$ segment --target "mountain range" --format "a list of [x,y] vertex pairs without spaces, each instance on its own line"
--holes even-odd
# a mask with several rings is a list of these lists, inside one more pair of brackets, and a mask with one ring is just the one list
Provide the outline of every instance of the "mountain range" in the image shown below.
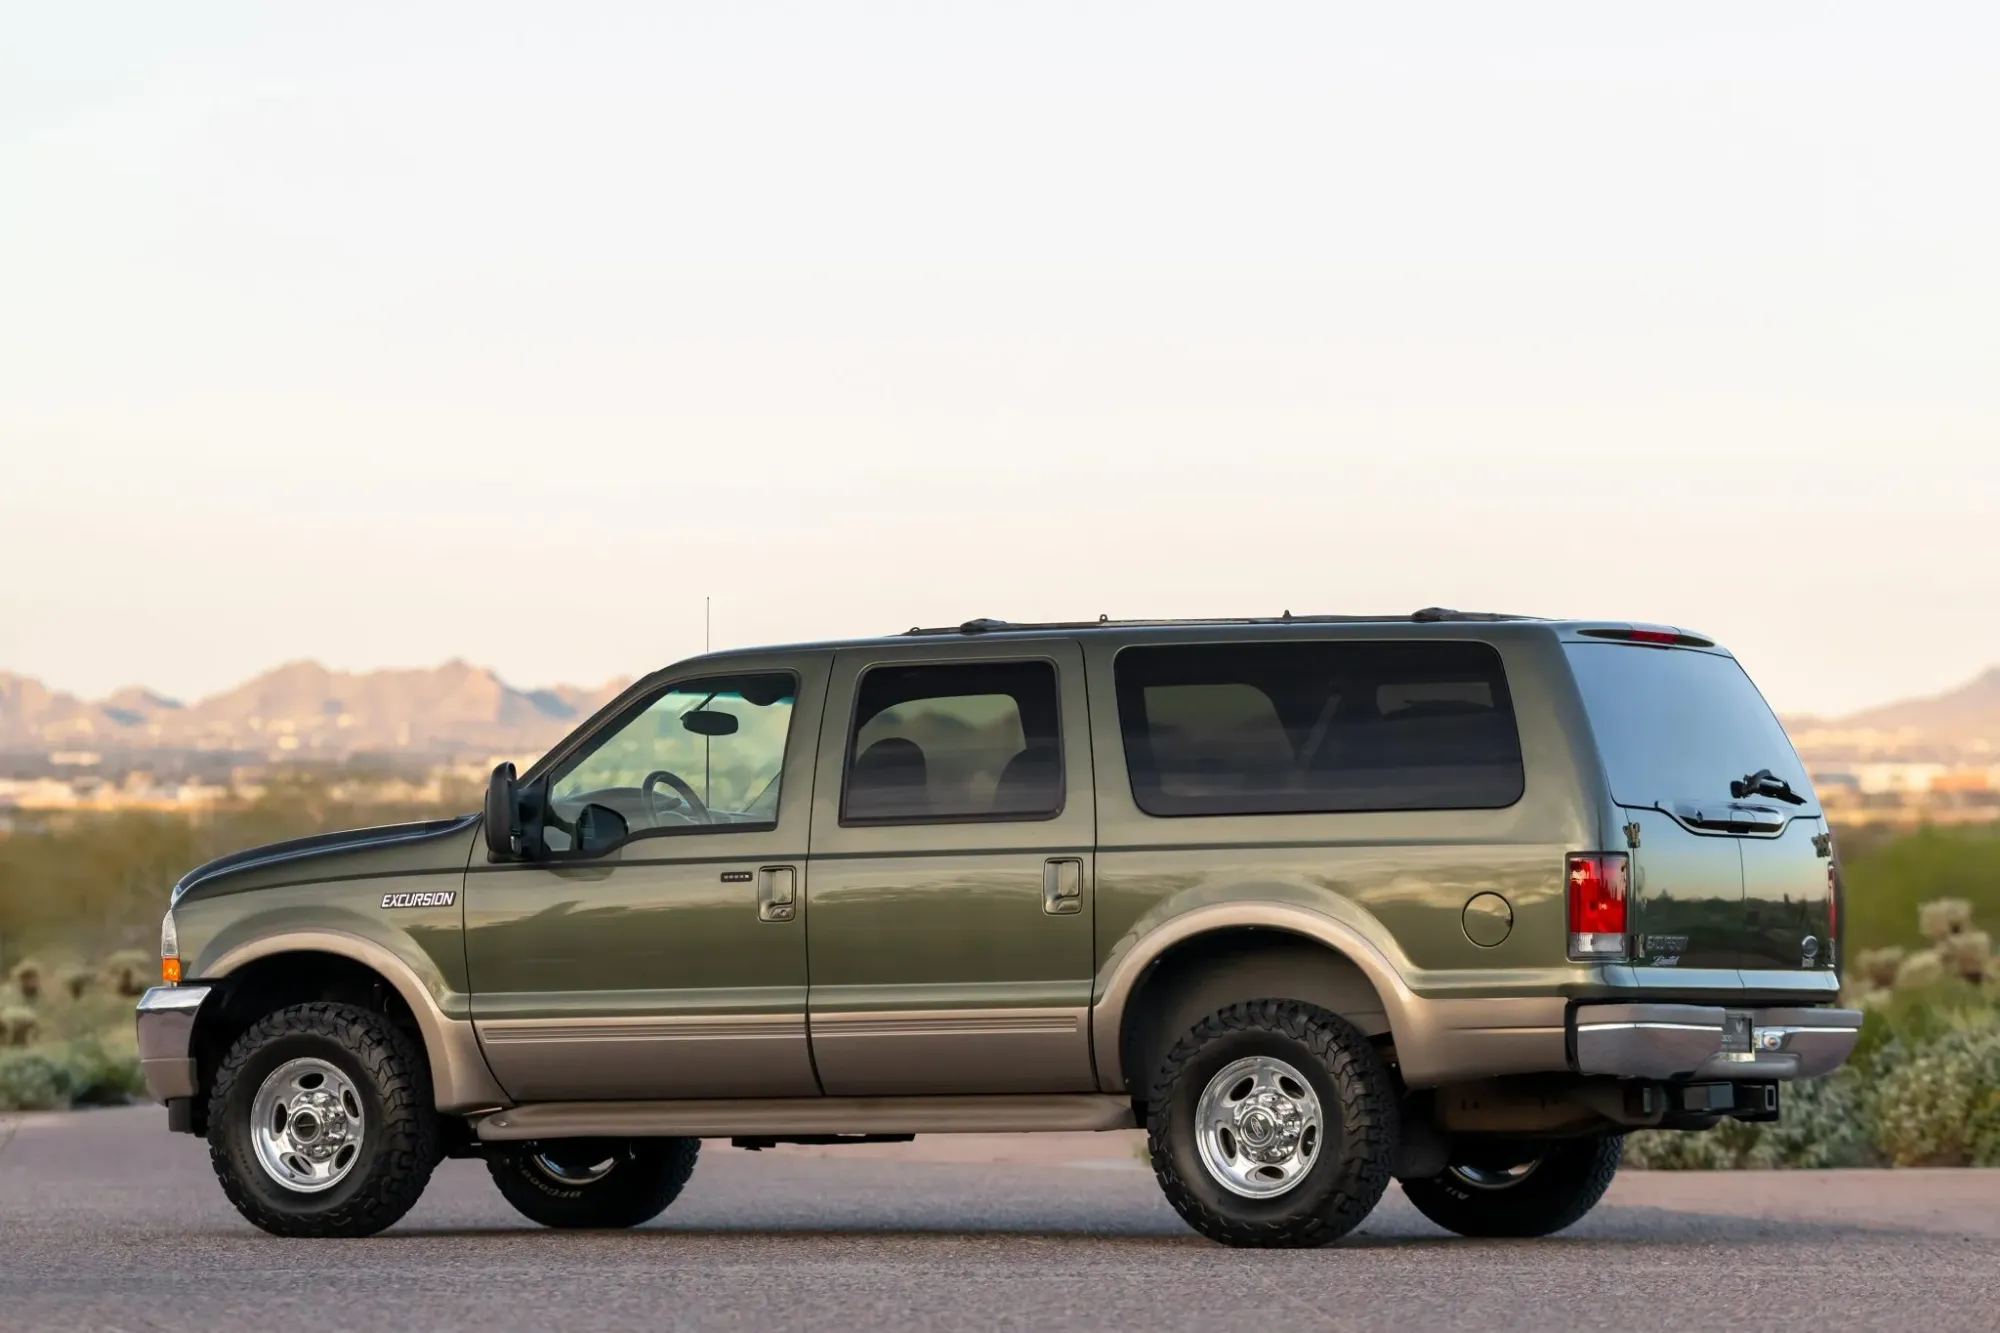
[[[526,690],[509,685],[491,670],[454,660],[434,668],[342,672],[305,660],[282,665],[230,690],[186,705],[135,685],[93,702],[50,689],[36,679],[0,671],[0,751],[23,752],[71,749],[113,753],[168,750],[208,750],[300,758],[336,758],[370,751],[430,756],[532,753],[553,743],[629,683],[619,679],[594,687],[562,685]],[[1944,694],[1882,705],[1839,718],[1787,717],[1785,724],[1806,757],[1824,761],[1878,760],[2000,762],[2000,666]]]
[[208,750],[298,758],[336,758],[367,752],[444,756],[524,753],[547,747],[626,685],[622,679],[595,687],[559,686],[529,690],[513,687],[488,670],[456,659],[434,668],[343,672],[309,661],[290,662],[223,692],[187,705],[137,686],[91,702],[50,688],[32,678],[0,672],[0,751],[85,750],[110,754],[136,751]]

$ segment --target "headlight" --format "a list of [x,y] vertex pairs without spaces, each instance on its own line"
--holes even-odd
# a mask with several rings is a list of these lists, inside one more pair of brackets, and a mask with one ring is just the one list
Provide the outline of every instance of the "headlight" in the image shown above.
[[181,979],[181,972],[176,925],[171,907],[163,917],[161,928],[161,981],[167,984],[177,984]]

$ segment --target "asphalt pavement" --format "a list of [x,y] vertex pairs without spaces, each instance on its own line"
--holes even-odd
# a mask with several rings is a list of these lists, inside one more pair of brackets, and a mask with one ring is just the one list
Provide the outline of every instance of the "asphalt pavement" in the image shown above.
[[0,1119],[0,1330],[613,1329],[1116,1329],[1290,1330],[1373,1329],[1835,1330],[2000,1328],[2000,1172],[1622,1174],[1605,1203],[1568,1234],[1533,1242],[1479,1242],[1452,1237],[1426,1222],[1394,1190],[1357,1234],[1318,1252],[1233,1252],[1193,1236],[1171,1211],[1133,1151],[1133,1135],[939,1136],[908,1145],[746,1152],[708,1143],[689,1189],[659,1222],[631,1233],[559,1234],[529,1226],[503,1202],[477,1161],[444,1163],[414,1213],[382,1236],[357,1242],[278,1241],[253,1230],[221,1198],[202,1142],[166,1133],[162,1110],[149,1107]]

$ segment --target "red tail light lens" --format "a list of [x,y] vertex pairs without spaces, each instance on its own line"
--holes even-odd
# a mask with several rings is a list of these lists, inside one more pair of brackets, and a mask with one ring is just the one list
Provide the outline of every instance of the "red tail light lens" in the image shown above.
[[1831,949],[1836,945],[1839,938],[1838,925],[1839,900],[1837,875],[1835,866],[1830,860],[1827,871],[1827,930],[1830,960],[1832,958]]
[[1620,853],[1575,853],[1568,855],[1566,865],[1570,958],[1581,960],[1625,958],[1628,915],[1628,857]]

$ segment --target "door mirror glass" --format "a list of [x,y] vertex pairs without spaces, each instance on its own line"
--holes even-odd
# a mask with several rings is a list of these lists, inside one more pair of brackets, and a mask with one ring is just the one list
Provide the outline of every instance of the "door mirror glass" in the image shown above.
[[739,721],[733,714],[702,708],[683,714],[680,720],[683,728],[691,733],[706,737],[721,737],[733,735],[739,730]]
[[600,855],[623,843],[628,836],[629,828],[627,821],[615,811],[604,805],[588,804],[579,811],[575,823],[577,853],[586,856]]

